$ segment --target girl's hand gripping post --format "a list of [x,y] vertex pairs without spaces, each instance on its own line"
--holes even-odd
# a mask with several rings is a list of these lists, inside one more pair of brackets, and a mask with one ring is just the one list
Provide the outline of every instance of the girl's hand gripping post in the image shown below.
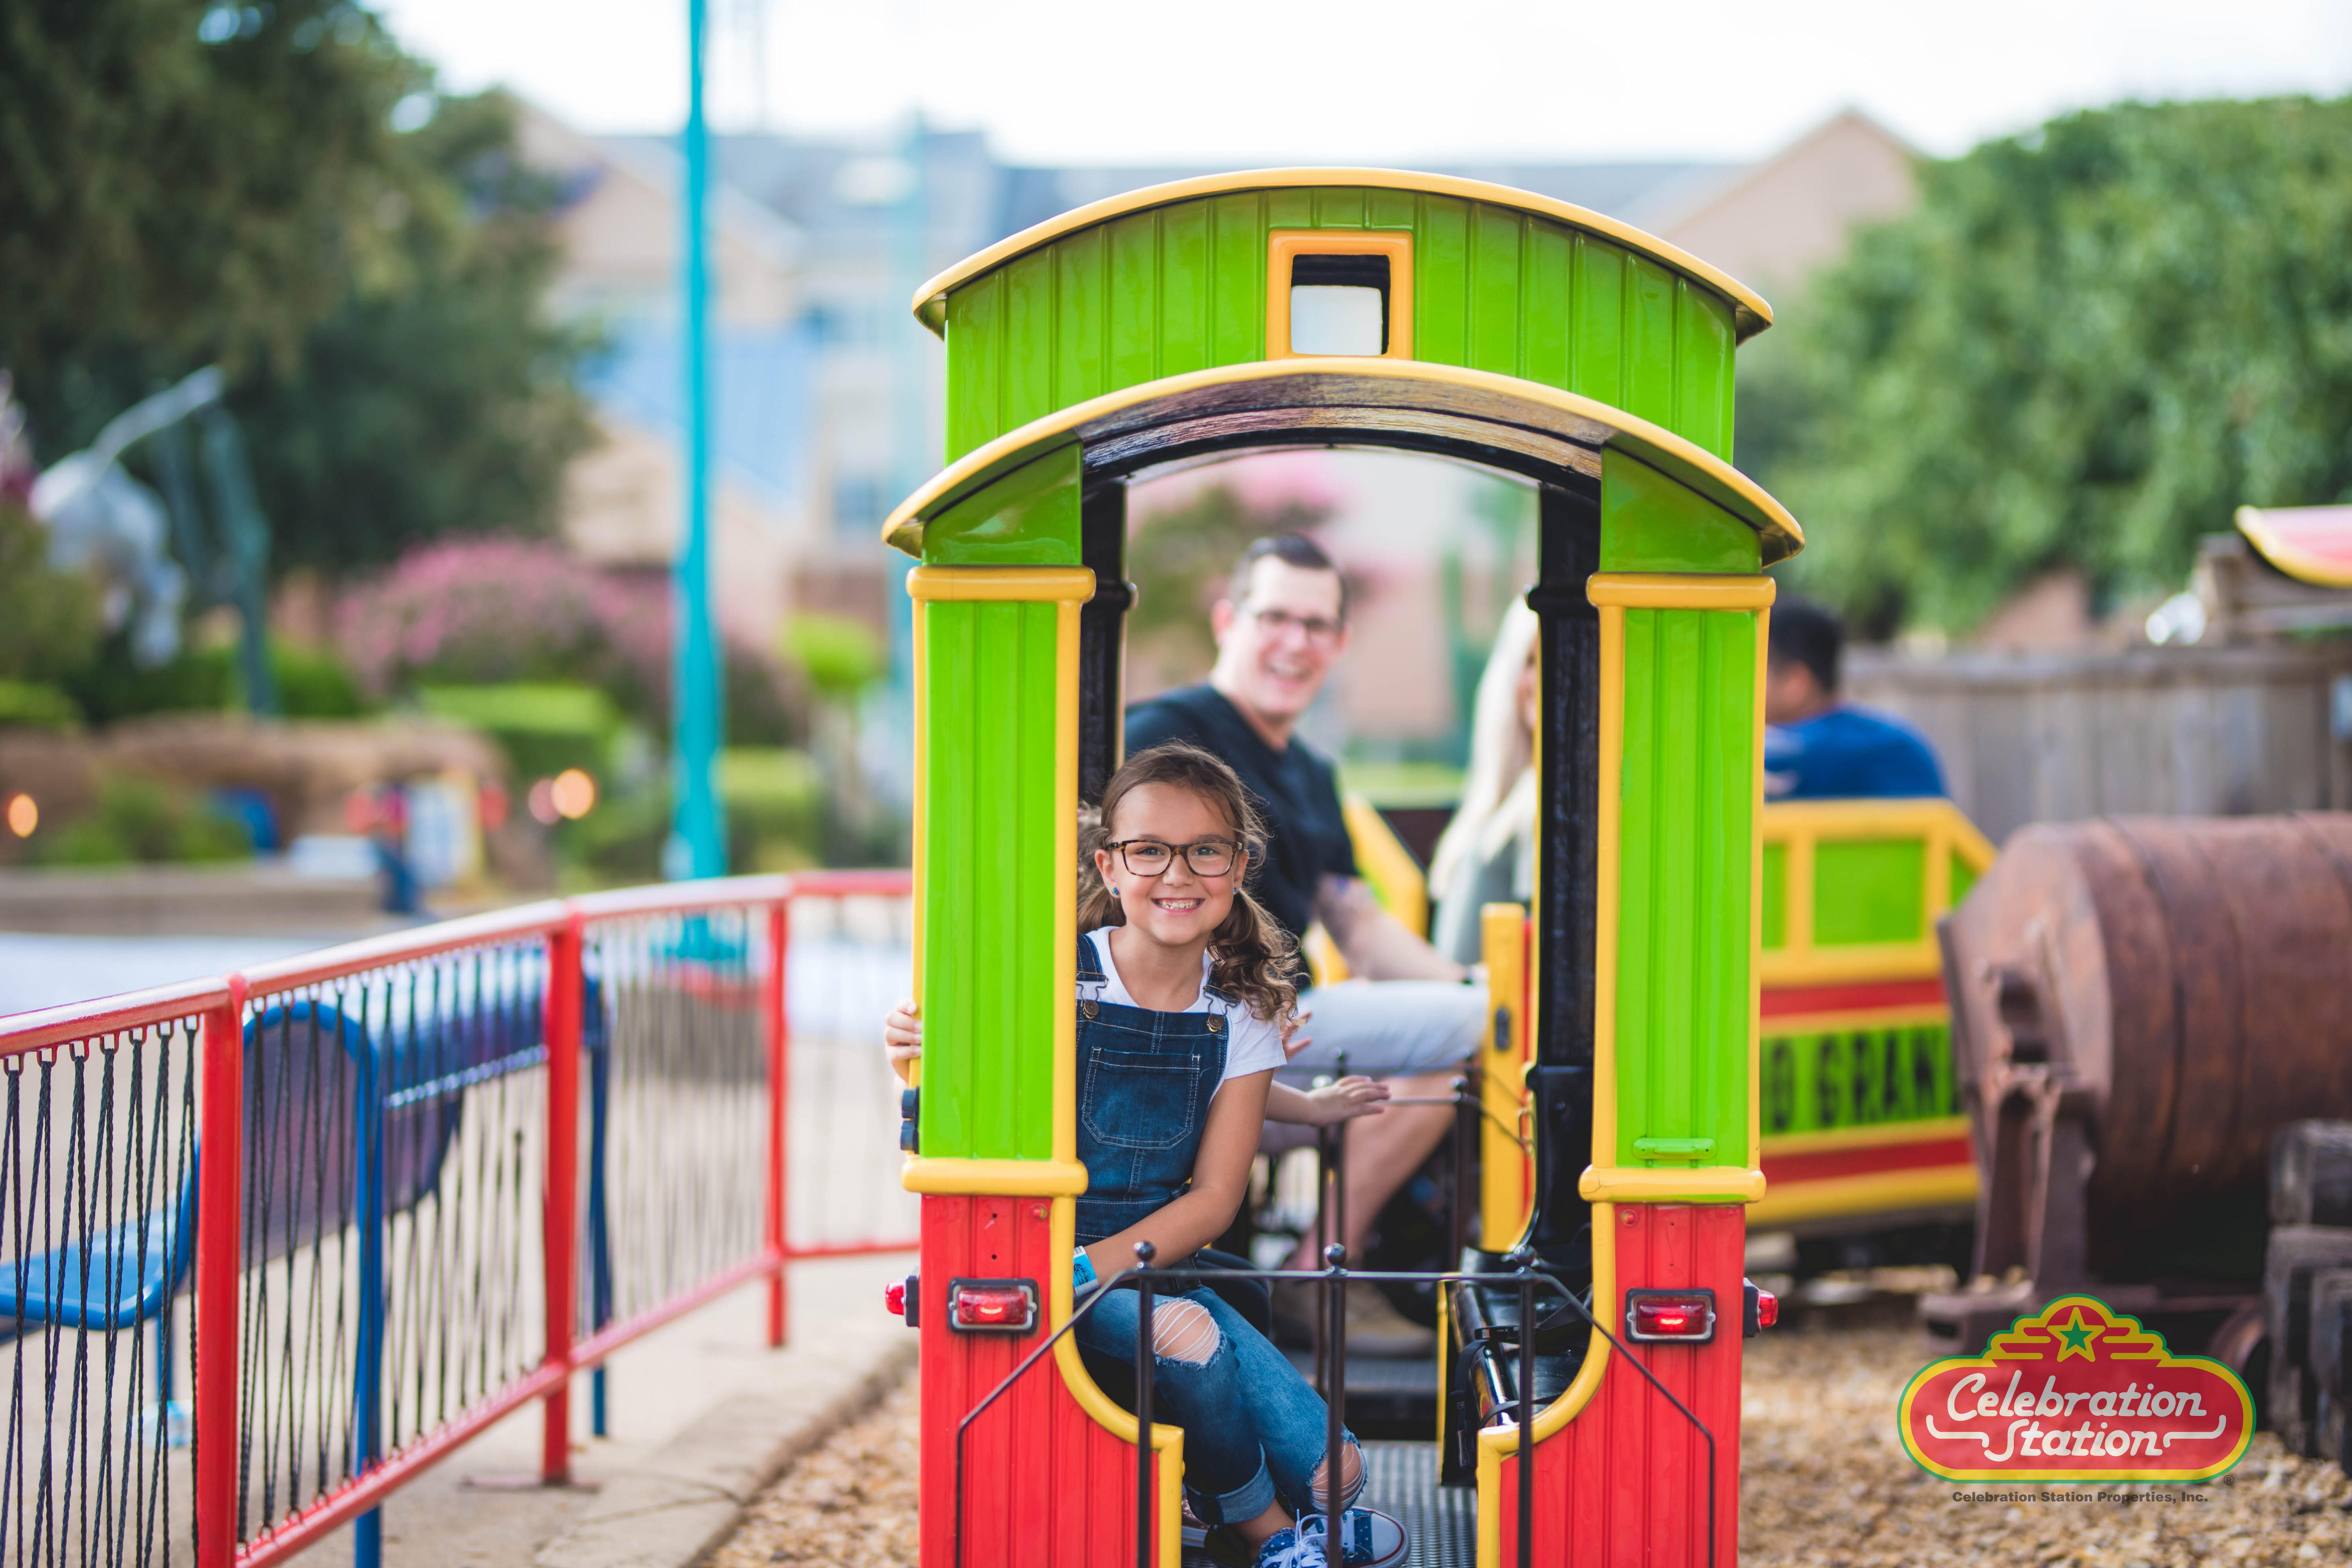
[[919,1003],[911,998],[902,1000],[886,1018],[884,1031],[886,1048],[893,1069],[902,1079],[912,1083],[912,1067],[922,1055],[921,1028]]

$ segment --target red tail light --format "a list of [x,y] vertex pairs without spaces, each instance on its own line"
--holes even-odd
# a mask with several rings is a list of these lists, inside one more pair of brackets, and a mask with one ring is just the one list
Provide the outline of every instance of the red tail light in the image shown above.
[[1778,1300],[1776,1293],[1759,1289],[1758,1320],[1760,1327],[1772,1327],[1778,1322]]
[[1037,1324],[1039,1295],[1034,1281],[1027,1279],[960,1279],[950,1282],[949,1296],[949,1326],[957,1331],[1026,1333]]
[[1714,1334],[1716,1313],[1713,1292],[1706,1289],[1636,1289],[1626,1292],[1625,1330],[1628,1338],[1634,1341],[1693,1343],[1710,1342]]

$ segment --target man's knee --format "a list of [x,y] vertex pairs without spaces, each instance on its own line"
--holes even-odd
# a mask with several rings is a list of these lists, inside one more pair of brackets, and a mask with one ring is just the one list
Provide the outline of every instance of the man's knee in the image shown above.
[[1212,1359],[1223,1340],[1213,1316],[1199,1304],[1185,1300],[1160,1302],[1153,1310],[1153,1352],[1160,1358],[1192,1365],[1204,1365]]

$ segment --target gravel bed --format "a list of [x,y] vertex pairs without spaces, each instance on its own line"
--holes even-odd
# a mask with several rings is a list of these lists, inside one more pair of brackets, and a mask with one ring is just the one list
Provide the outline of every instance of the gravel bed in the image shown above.
[[[2305,1563],[2352,1563],[2352,1484],[2333,1463],[2293,1458],[2270,1433],[2260,1433],[2238,1468],[2211,1484],[2121,1489],[2067,1485],[1959,1486],[1920,1471],[1904,1453],[1895,1432],[1895,1405],[1909,1377],[1939,1352],[1912,1325],[1832,1326],[1819,1315],[1801,1327],[1770,1331],[1747,1346],[1742,1431],[1741,1562],[1751,1568],[2007,1565],[2037,1568],[2071,1564],[2158,1568],[2220,1563],[2302,1568]],[[2058,1494],[2068,1500],[2019,1503],[1953,1500],[1992,1490]],[[2094,1501],[2101,1492],[2145,1500]]]
[[710,1568],[769,1568],[774,1564],[821,1564],[827,1568],[915,1568],[918,1563],[919,1418],[917,1378],[908,1376],[867,1415],[845,1427],[800,1459],[751,1505],[736,1534],[709,1560]]
[[[2190,1487],[1958,1486],[1922,1473],[1903,1452],[1895,1432],[1894,1405],[1909,1376],[1937,1353],[1911,1324],[1838,1322],[1843,1314],[1813,1313],[1805,1322],[1771,1331],[1747,1346],[1742,1449],[1741,1562],[1748,1568],[2197,1568],[2214,1563],[2256,1568],[2352,1563],[2352,1482],[2333,1464],[2288,1457],[2273,1434],[2260,1433],[2242,1466],[2218,1481]],[[713,1568],[768,1568],[780,1563],[833,1568],[917,1568],[917,1382],[911,1376],[869,1414],[805,1456],[748,1510],[742,1528],[710,1561]],[[2070,1500],[2019,1503],[1954,1500],[1992,1489],[2060,1493]],[[2092,1500],[2102,1489],[2147,1500],[2129,1503]]]

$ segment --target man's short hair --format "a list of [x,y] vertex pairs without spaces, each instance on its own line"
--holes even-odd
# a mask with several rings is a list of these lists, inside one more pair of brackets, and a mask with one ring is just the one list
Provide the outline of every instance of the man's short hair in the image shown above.
[[1324,549],[1311,538],[1298,532],[1287,532],[1255,539],[1243,552],[1228,580],[1227,597],[1237,605],[1244,603],[1254,582],[1254,568],[1262,560],[1271,556],[1298,569],[1328,572],[1339,580],[1339,619],[1346,621],[1349,593],[1346,576]]
[[1797,663],[1809,668],[1824,695],[1839,689],[1841,659],[1845,630],[1843,621],[1833,611],[1803,598],[1784,595],[1779,596],[1769,611],[1768,662],[1774,664]]

